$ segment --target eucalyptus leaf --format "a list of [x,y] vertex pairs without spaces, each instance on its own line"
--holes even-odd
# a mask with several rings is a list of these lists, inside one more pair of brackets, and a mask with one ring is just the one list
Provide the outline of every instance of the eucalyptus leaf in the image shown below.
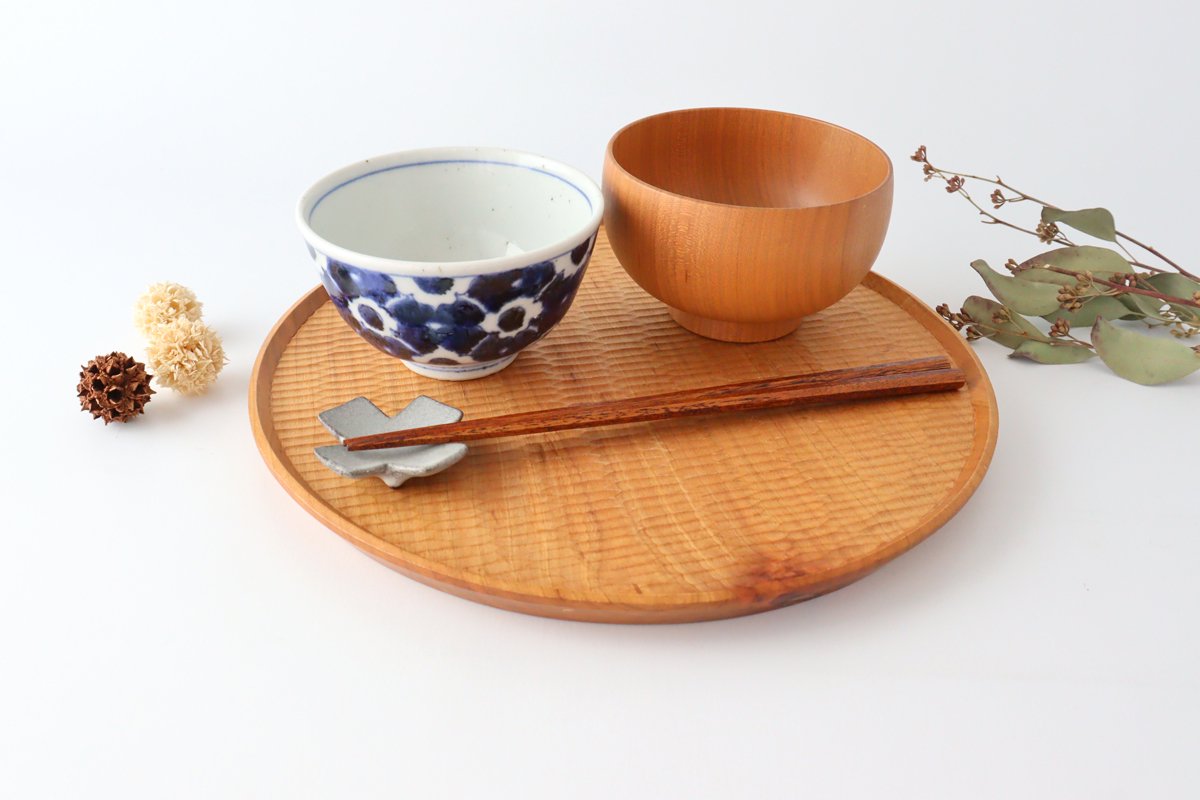
[[992,292],[1004,305],[1021,314],[1042,315],[1050,313],[1060,305],[1057,298],[1059,287],[1053,284],[1024,281],[996,272],[983,260],[971,261],[971,266],[982,278]]
[[[1031,339],[1047,342],[1052,340],[1021,315],[992,300],[978,296],[971,296],[963,303],[963,309],[969,317],[989,327],[979,330],[982,334],[996,342],[1010,348],[1016,348],[1023,342]],[[1008,318],[1001,322],[996,322],[995,317],[1002,314]]]
[[1026,341],[1021,344],[1009,355],[1013,358],[1022,357],[1044,364],[1066,364],[1079,363],[1094,357],[1095,353],[1090,349],[1080,345],[1061,342],[1050,343],[1038,341]]
[[[1025,262],[1020,266],[1032,268],[1052,266],[1079,272],[1092,272],[1095,276],[1107,279],[1118,273],[1128,273],[1133,269],[1127,260],[1120,254],[1109,248],[1087,245],[1058,248],[1035,256]],[[1065,284],[1074,283],[1075,279],[1071,276],[1059,275]],[[1038,273],[1035,279],[1051,281],[1044,273]],[[1028,270],[1024,270],[1018,275],[1025,276]]]
[[1045,223],[1061,223],[1096,238],[1112,242],[1116,241],[1115,221],[1111,212],[1103,208],[1093,208],[1077,210],[1067,210],[1044,207],[1041,214],[1041,220]]
[[1043,318],[1051,322],[1061,319],[1067,320],[1073,328],[1083,328],[1092,326],[1097,318],[1102,316],[1108,319],[1138,319],[1141,315],[1135,315],[1119,300],[1115,297],[1109,296],[1096,296],[1088,298],[1081,298],[1082,307],[1071,312],[1061,308]]
[[1147,317],[1161,321],[1161,311],[1164,304],[1160,299],[1132,293],[1126,293],[1119,296],[1120,302],[1140,317]]
[[[1166,295],[1191,300],[1195,292],[1200,292],[1200,283],[1185,277],[1177,273],[1169,273],[1165,272],[1147,276],[1145,280],[1156,290]],[[1186,319],[1200,319],[1200,309],[1193,306],[1181,304],[1171,304],[1171,308]]]
[[1169,382],[1186,376],[1200,369],[1200,355],[1190,347],[1168,339],[1153,337],[1118,327],[1101,317],[1096,320],[1091,333],[1091,340],[1099,356],[1112,371],[1125,379],[1144,385],[1154,385]]
[[1014,279],[1025,282],[1047,285],[1064,286],[1073,285],[1078,281],[1075,277],[1063,274],[1039,267],[1031,267],[1019,271],[1014,275]]
[[1191,300],[1195,292],[1200,292],[1200,283],[1174,272],[1164,272],[1146,276],[1145,280],[1157,291],[1175,297]]

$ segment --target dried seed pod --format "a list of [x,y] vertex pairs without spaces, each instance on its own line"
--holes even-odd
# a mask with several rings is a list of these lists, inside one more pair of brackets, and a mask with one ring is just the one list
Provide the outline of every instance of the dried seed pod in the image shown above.
[[1039,222],[1036,228],[1035,234],[1041,242],[1046,243],[1052,242],[1059,236],[1060,231],[1055,223]]
[[97,356],[81,368],[77,393],[83,410],[91,413],[93,418],[103,419],[106,425],[111,421],[126,422],[143,413],[154,391],[150,386],[151,375],[147,373],[144,365],[123,353],[115,351],[109,354]]

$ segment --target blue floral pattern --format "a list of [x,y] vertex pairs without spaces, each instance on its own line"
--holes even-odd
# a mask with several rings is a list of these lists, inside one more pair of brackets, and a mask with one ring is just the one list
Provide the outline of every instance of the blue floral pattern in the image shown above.
[[453,278],[392,275],[353,266],[313,251],[324,285],[340,314],[363,338],[386,353],[414,363],[450,367],[469,367],[508,358],[546,334],[566,313],[581,282],[595,242],[594,234],[572,250],[550,260],[503,272]]

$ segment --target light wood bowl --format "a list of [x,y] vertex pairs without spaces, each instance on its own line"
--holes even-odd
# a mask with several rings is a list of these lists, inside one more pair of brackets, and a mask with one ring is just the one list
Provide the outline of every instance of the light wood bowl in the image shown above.
[[692,332],[717,340],[747,342],[775,339],[796,330],[802,318],[836,303],[863,280],[879,253],[890,219],[893,189],[892,165],[886,154],[868,139],[836,125],[797,115],[755,109],[713,108],[667,112],[637,121],[616,132],[607,148],[604,167],[605,224],[614,252],[625,269],[643,289],[667,305],[674,320]]

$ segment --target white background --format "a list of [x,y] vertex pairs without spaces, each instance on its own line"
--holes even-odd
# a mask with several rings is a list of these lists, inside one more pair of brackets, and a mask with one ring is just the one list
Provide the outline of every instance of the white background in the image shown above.
[[[515,3],[63,3],[4,0],[0,17],[0,228],[5,266],[0,647],[0,791],[8,797],[747,797],[1182,797],[1196,794],[1200,591],[1196,485],[1200,377],[1152,390],[1118,380],[1098,365],[1052,368],[1014,362],[990,342],[977,345],[999,394],[1002,430],[991,471],[969,506],[925,544],[861,582],[827,597],[766,615],[718,623],[644,628],[577,624],[520,616],[457,599],[399,577],[327,531],[285,496],[260,460],[249,431],[245,400],[251,363],[271,324],[315,280],[291,217],[293,201],[314,178],[358,158],[421,145],[496,144],[543,152],[599,176],[604,143],[621,124],[658,110],[699,105],[767,106],[837,121],[881,143],[897,166],[895,216],[877,269],[933,304],[982,290],[967,261],[1032,255],[1036,241],[978,225],[964,203],[923,182],[907,155],[922,142],[942,165],[994,173],[1064,206],[1108,205],[1124,229],[1197,266],[1197,18],[1187,4],[889,3]],[[147,283],[172,279],[196,289],[232,360],[211,395],[190,401],[163,390],[137,424],[105,427],[80,413],[73,393],[79,365],[100,351],[141,351],[129,309]]]

